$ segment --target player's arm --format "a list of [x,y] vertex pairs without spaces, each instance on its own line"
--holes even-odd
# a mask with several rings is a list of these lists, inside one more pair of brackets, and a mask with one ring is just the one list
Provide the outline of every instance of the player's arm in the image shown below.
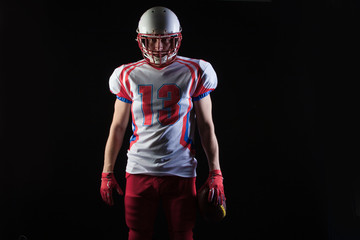
[[123,192],[117,182],[113,173],[114,168],[117,157],[119,152],[122,145],[123,139],[128,123],[130,111],[130,104],[123,102],[119,100],[116,100],[114,108],[114,113],[112,122],[108,138],[105,149],[103,170],[101,180],[101,184],[100,191],[102,198],[107,204],[112,205],[114,204],[112,194],[113,188],[121,195],[123,195]]
[[209,95],[199,100],[194,102],[195,111],[196,115],[198,129],[202,145],[208,160],[209,170],[211,171],[216,170],[220,170],[219,155],[219,149],[217,139],[215,133],[215,129],[212,117],[212,101]]
[[209,187],[208,201],[212,202],[216,205],[223,205],[226,199],[224,191],[222,174],[220,169],[219,156],[219,148],[217,140],[215,133],[214,123],[212,117],[212,101],[209,95],[197,101],[195,101],[194,104],[199,132],[200,137],[203,148],[206,154],[208,160],[209,170],[209,176],[206,182],[202,187]]
[[122,145],[125,132],[128,125],[130,110],[131,105],[120,100],[116,100],[114,107],[114,113],[105,149],[104,160],[103,172],[105,173],[109,172],[113,172],[115,163],[119,152]]

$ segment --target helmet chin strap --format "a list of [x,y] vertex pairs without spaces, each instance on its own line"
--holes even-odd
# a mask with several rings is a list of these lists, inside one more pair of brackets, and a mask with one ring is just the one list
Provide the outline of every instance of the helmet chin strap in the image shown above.
[[159,57],[153,55],[153,56],[147,59],[149,60],[148,62],[149,64],[154,66],[157,67],[164,67],[169,65],[174,61],[176,56],[174,54],[171,59],[169,56],[170,55],[167,55]]
[[153,60],[152,64],[153,63],[156,65],[160,65],[166,63],[167,59],[167,55],[162,57],[153,56],[152,60]]
[[156,65],[166,65],[172,63],[174,58],[175,58],[177,54],[174,52],[170,52],[168,53],[163,55],[159,54],[159,56],[152,55],[150,58],[151,62],[152,63]]

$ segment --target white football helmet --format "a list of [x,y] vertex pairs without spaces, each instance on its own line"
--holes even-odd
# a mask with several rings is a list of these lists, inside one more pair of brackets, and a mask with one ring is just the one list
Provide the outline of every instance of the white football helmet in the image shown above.
[[141,17],[138,26],[137,32],[138,34],[136,39],[141,50],[144,58],[150,65],[160,68],[164,67],[172,63],[175,59],[181,44],[181,39],[182,39],[180,22],[174,12],[167,8],[163,7],[154,7],[147,10]]

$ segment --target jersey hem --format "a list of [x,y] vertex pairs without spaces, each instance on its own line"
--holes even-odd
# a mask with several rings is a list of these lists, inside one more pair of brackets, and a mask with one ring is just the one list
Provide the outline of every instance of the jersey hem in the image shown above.
[[192,100],[194,101],[198,101],[210,94],[213,90],[209,90],[211,91],[208,91],[196,97],[193,97]]
[[133,102],[123,97],[116,96],[117,99],[126,103],[130,103],[130,104]]
[[172,176],[186,178],[195,178],[197,177],[196,174],[191,176],[187,175],[176,174],[166,173],[161,173],[145,172],[139,172],[131,173],[130,171],[126,170],[125,172],[126,176],[133,175],[145,175],[159,177]]

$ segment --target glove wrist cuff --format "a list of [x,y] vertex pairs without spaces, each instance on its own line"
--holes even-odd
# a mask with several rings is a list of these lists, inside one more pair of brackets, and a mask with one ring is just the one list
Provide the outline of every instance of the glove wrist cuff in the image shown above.
[[111,172],[103,172],[101,176],[103,178],[109,178],[113,176],[113,173]]
[[209,176],[211,177],[216,176],[222,176],[222,174],[221,170],[213,170],[209,172]]

